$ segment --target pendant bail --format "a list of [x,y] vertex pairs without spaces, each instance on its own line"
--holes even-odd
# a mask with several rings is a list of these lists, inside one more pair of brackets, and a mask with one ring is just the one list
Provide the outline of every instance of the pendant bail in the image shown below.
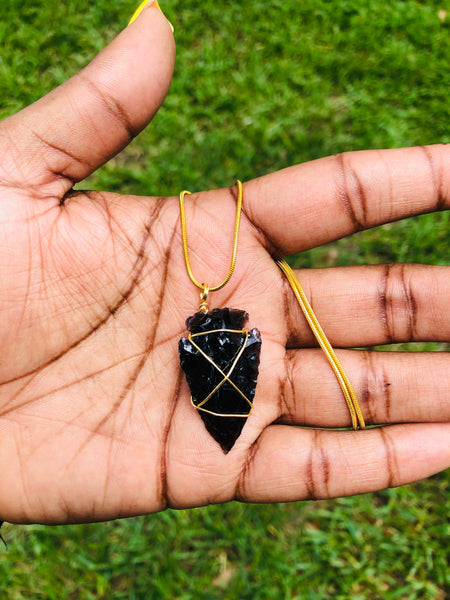
[[202,283],[202,290],[200,294],[200,298],[201,302],[199,306],[199,311],[204,313],[208,313],[208,308],[207,299],[210,289],[209,285],[204,283]]

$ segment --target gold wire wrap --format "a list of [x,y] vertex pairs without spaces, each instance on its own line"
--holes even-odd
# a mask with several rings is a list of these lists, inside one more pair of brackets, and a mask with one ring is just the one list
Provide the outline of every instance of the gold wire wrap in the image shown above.
[[186,223],[184,200],[186,194],[192,194],[187,190],[183,190],[179,196],[180,211],[182,235],[183,250],[187,273],[192,283],[203,292],[207,289],[210,292],[218,291],[224,287],[229,281],[234,271],[236,261],[241,212],[243,194],[241,181],[237,179],[236,184],[238,191],[238,198],[236,208],[236,214],[234,230],[232,255],[229,269],[226,276],[222,282],[215,286],[208,286],[207,284],[198,282],[193,273],[190,264],[188,250]]
[[303,313],[311,329],[335,374],[342,390],[350,412],[353,429],[365,429],[365,424],[358,400],[351,384],[340,362],[319,323],[309,303],[299,282],[291,268],[282,258],[275,262],[283,272],[287,279],[295,295]]
[[[188,339],[191,343],[198,351],[223,377],[223,378],[209,394],[199,403],[195,404],[191,395],[191,404],[198,410],[215,416],[224,417],[241,417],[245,418],[251,415],[253,404],[230,378],[230,377],[243,353],[245,349],[249,334],[247,330],[216,329],[214,330],[193,334],[189,334]],[[231,366],[227,373],[221,370],[217,364],[193,341],[193,338],[204,336],[212,333],[223,332],[234,333],[243,335],[243,340],[242,344],[233,358],[230,362]],[[245,400],[249,404],[250,408],[249,412],[245,414],[234,414],[216,413],[203,407],[208,401],[227,380]]]

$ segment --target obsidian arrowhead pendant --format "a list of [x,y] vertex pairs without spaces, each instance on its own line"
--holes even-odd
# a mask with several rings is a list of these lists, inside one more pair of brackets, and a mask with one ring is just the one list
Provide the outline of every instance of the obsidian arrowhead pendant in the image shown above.
[[185,373],[190,390],[192,403],[199,413],[209,433],[220,445],[225,454],[230,451],[240,434],[251,411],[256,387],[260,360],[261,340],[260,332],[256,329],[248,331],[243,328],[249,316],[246,311],[228,308],[216,308],[209,312],[198,312],[187,319],[186,326],[189,332],[188,338],[181,338],[179,342],[180,364]]

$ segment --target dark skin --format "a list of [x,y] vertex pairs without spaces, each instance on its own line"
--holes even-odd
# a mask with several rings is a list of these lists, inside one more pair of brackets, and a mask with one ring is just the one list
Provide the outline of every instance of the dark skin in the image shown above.
[[[411,340],[450,341],[448,310],[450,280],[448,267],[401,264],[302,271],[297,274],[360,399],[367,423],[387,426],[366,431],[348,432],[313,429],[349,426],[350,417],[335,377],[315,342],[290,289],[273,258],[295,253],[379,224],[430,211],[448,209],[450,202],[450,151],[445,146],[350,153],[297,166],[245,183],[237,268],[227,287],[210,296],[210,305],[243,308],[250,313],[250,327],[259,327],[263,340],[260,374],[253,411],[233,450],[226,456],[209,435],[189,400],[189,392],[179,365],[176,342],[185,333],[184,320],[198,308],[198,291],[188,280],[182,254],[178,199],[72,191],[73,186],[122,149],[154,115],[168,90],[174,61],[174,40],[166,20],[155,8],[149,8],[83,71],[34,105],[0,123],[0,267],[2,271],[0,341],[3,350],[0,372],[0,517],[6,521],[52,523],[87,522],[233,500],[267,502],[332,497],[373,491],[421,479],[450,466],[450,358],[448,353],[372,353],[348,348]],[[187,218],[192,267],[198,279],[213,285],[224,277],[229,262],[237,193],[234,187],[194,194],[187,199]]]

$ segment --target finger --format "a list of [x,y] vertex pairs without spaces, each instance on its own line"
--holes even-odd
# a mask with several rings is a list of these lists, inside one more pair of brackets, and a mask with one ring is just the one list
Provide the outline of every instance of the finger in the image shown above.
[[[380,424],[426,422],[450,422],[450,353],[438,352],[422,353],[342,351],[338,354],[358,398],[366,424]],[[283,383],[278,400],[281,414],[278,422],[315,427],[346,427],[351,425],[349,412],[337,380],[321,350],[288,351],[287,356],[287,375]]]
[[450,424],[414,424],[394,426],[356,432],[335,432],[301,429],[278,425],[271,426],[264,431],[257,442],[242,472],[236,495],[237,499],[250,502],[279,502],[345,496],[370,492],[406,484],[427,477],[450,466]]
[[0,135],[1,177],[9,183],[16,183],[15,178],[20,176],[20,185],[49,186],[49,194],[54,192],[57,182],[56,193],[66,192],[76,181],[80,181],[118,152],[147,124],[162,103],[170,84],[174,61],[174,40],[169,23],[158,9],[150,6],[85,68],[58,88],[1,124]]
[[272,252],[279,256],[288,255],[320,245],[364,229],[410,216],[450,208],[450,145],[438,145],[419,148],[361,151],[353,152],[325,158],[289,168],[245,183],[244,208],[247,215],[255,226],[262,231]]
[[[340,347],[349,347],[375,345],[398,342],[425,341],[450,342],[450,322],[448,318],[448,299],[450,295],[450,268],[445,266],[397,264],[302,270],[295,273],[309,299],[313,309],[331,344]],[[287,346],[296,348],[317,344],[289,284],[283,276],[282,287],[284,298]]]

